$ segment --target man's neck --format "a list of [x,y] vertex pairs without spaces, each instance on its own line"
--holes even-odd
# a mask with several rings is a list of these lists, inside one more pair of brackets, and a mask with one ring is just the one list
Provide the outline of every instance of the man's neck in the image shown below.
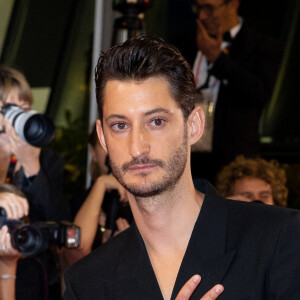
[[173,190],[151,198],[145,199],[136,199],[131,196],[129,200],[136,224],[143,239],[154,272],[162,294],[164,299],[170,299],[172,294],[176,279],[194,227],[197,219],[205,196],[195,190],[191,176],[185,180],[183,176],[176,185]]
[[186,247],[203,203],[204,195],[196,191],[191,178],[186,179],[181,178],[172,191],[166,192],[151,198],[136,199],[131,195],[129,196],[129,200],[136,224],[145,243],[147,250],[160,252],[169,251],[171,246],[177,249],[186,248]]

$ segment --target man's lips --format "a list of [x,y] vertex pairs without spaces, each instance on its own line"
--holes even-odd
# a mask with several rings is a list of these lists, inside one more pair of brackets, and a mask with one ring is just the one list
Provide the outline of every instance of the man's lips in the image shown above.
[[129,170],[133,171],[148,170],[157,166],[154,164],[144,164],[142,165],[134,165],[128,168]]

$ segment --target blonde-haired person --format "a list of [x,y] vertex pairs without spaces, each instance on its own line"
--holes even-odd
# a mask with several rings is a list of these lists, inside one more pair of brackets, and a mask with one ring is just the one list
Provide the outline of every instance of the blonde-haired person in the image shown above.
[[0,67],[1,73],[1,82],[0,97],[1,101],[0,106],[4,103],[8,103],[15,104],[24,109],[30,109],[34,101],[31,89],[25,77],[22,73],[15,69],[7,67],[2,65]]
[[[1,127],[0,142],[0,183],[9,183],[19,188],[25,195],[28,201],[29,207],[29,217],[31,222],[36,222],[69,220],[70,216],[69,207],[64,198],[63,191],[64,159],[57,153],[48,147],[35,147],[21,139],[8,119],[0,113],[0,123]],[[46,252],[38,255],[38,257],[27,258],[19,261],[17,271],[20,275],[17,286],[17,299],[45,299],[60,289],[53,283],[60,282],[59,273],[59,259],[55,249],[49,248]],[[30,86],[25,77],[20,71],[10,67],[0,65],[0,107],[6,104],[13,104],[25,111],[30,111],[34,100],[30,88]],[[29,286],[35,286],[35,288],[29,288]]]
[[[45,147],[40,148],[31,145],[20,138],[16,133],[14,128],[7,118],[0,114],[1,121],[0,148],[0,159],[1,163],[0,172],[0,183],[6,182],[17,186],[23,191],[27,198],[30,206],[30,217],[31,221],[45,221],[47,220],[56,221],[69,218],[68,208],[65,203],[62,190],[64,163],[63,158],[53,151]],[[0,107],[6,104],[15,104],[25,111],[30,110],[34,101],[30,87],[24,75],[16,69],[0,65]]]
[[287,202],[288,190],[286,186],[286,177],[285,170],[279,166],[278,162],[274,160],[270,161],[260,158],[246,158],[242,156],[237,156],[234,161],[227,165],[217,174],[216,187],[222,196],[236,200],[253,201],[258,201],[266,204],[287,207]]

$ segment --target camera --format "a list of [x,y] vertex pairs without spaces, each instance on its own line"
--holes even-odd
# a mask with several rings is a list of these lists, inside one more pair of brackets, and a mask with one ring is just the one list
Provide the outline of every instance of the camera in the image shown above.
[[118,229],[116,224],[116,220],[119,218],[123,218],[127,220],[129,224],[131,223],[133,218],[132,213],[130,207],[128,203],[121,202],[119,194],[117,190],[113,190],[111,191],[106,193],[103,201],[102,208],[103,210],[106,214],[106,221],[105,228],[110,229],[115,232]]
[[114,0],[113,3],[113,9],[116,10],[117,10],[125,14],[131,14],[136,15],[145,11],[152,5],[152,0]]
[[145,33],[145,28],[144,23],[142,17],[137,16],[144,12],[152,6],[152,0],[114,0],[112,6],[113,10],[116,10],[122,13],[123,15],[115,20],[114,25],[114,29],[112,41],[112,45],[115,45],[124,42],[128,39],[132,37],[140,35]]
[[33,256],[41,253],[47,250],[50,244],[54,244],[59,247],[76,248],[80,245],[80,227],[68,222],[64,221],[58,223],[54,222],[48,222],[26,223],[21,220],[10,220],[6,218],[6,211],[0,207],[0,229],[3,225],[7,225],[11,238],[11,245],[24,256]]
[[53,140],[55,133],[55,127],[53,122],[47,115],[40,114],[33,110],[29,111],[25,111],[18,106],[14,104],[8,104],[10,103],[2,105],[1,113],[8,119],[10,123],[14,128],[18,136],[24,141],[34,146],[39,147],[45,146],[49,144]]

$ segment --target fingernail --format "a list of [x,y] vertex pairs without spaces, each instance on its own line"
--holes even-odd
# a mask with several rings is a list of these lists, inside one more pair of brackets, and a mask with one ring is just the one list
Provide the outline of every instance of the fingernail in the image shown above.
[[201,278],[200,275],[195,275],[193,279],[193,282],[198,283],[199,283]]
[[215,293],[221,294],[219,293],[223,292],[224,288],[222,285],[218,285],[215,290],[217,292]]

